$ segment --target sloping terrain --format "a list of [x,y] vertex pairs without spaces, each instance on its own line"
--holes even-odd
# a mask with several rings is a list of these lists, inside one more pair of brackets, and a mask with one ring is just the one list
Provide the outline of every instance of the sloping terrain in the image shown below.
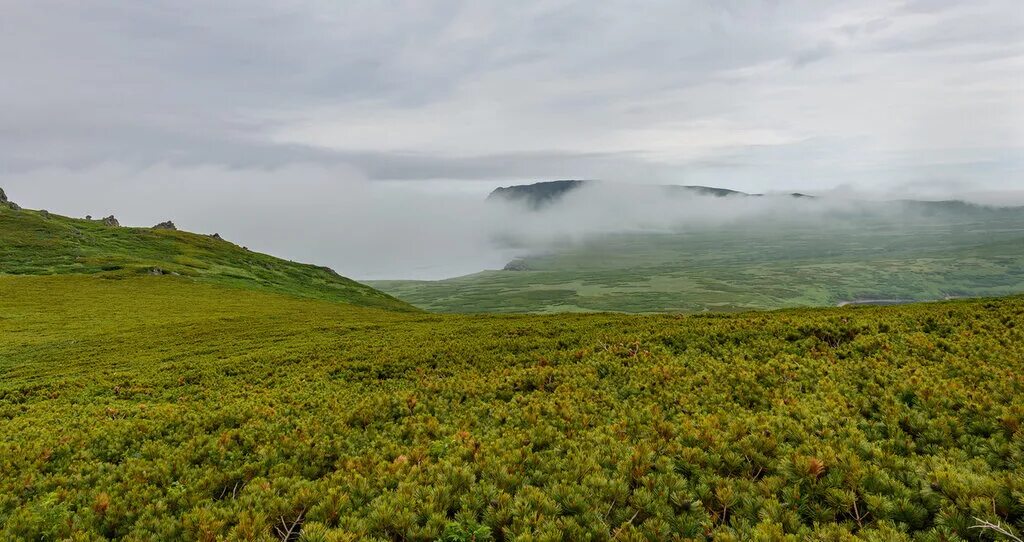
[[128,275],[114,281],[98,275],[0,276],[0,539],[7,540],[457,540],[858,540],[889,541],[994,540],[992,533],[972,528],[984,519],[1019,533],[1024,529],[1024,302],[1021,298],[696,317],[608,315],[450,316],[388,311],[230,287],[180,277]]
[[215,237],[174,230],[109,226],[98,220],[74,219],[42,211],[16,209],[8,205],[0,205],[0,275],[95,274],[114,279],[141,274],[174,274],[198,281],[285,293],[293,295],[399,310],[415,310],[407,304],[372,288],[338,275],[328,268],[297,263],[254,252]]

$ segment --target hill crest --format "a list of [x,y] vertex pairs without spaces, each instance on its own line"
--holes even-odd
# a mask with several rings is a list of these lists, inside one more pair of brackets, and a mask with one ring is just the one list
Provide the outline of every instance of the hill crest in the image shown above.
[[101,220],[77,219],[39,210],[29,210],[6,204],[0,206],[0,275],[46,275],[83,274],[114,278],[136,275],[174,275],[198,281],[393,310],[416,311],[414,307],[378,290],[345,277],[326,267],[295,262],[256,252],[224,240],[217,234],[205,235],[158,226],[152,228],[122,227],[109,217]]

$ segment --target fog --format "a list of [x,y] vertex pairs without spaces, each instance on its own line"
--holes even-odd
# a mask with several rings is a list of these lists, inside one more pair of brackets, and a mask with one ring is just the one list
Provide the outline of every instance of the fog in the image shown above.
[[[239,244],[290,259],[324,264],[352,278],[441,278],[501,267],[511,258],[612,233],[759,226],[789,221],[836,224],[882,200],[961,198],[994,205],[1024,204],[1024,93],[1024,13],[1017,0],[971,2],[866,0],[855,2],[653,2],[638,10],[631,2],[339,2],[254,0],[238,5],[177,0],[61,2],[5,2],[1,35],[0,184],[21,205],[77,216],[114,214],[125,225],[148,226],[170,218],[185,230],[219,234]],[[569,194],[561,205],[535,214],[516,206],[484,203],[492,188],[562,178],[595,178],[609,181]],[[698,184],[755,192],[805,192],[821,198],[672,198],[643,184]]]
[[[459,181],[369,181],[352,168],[313,165],[263,169],[244,168],[155,166],[141,169],[110,165],[82,170],[50,169],[0,177],[0,184],[12,199],[23,206],[78,217],[115,215],[125,226],[148,226],[171,219],[182,229],[202,233],[218,233],[237,244],[288,259],[330,266],[341,274],[358,279],[437,279],[500,268],[513,258],[547,250],[559,244],[589,240],[604,234],[650,231],[689,231],[755,223],[761,226],[797,220],[835,224],[865,211],[892,213],[892,208],[875,205],[871,201],[914,197],[910,193],[887,194],[842,187],[824,192],[816,199],[797,199],[785,195],[722,198],[690,196],[669,197],[660,187],[629,182],[596,182],[568,193],[559,203],[534,212],[516,203],[488,202],[485,197],[499,183]],[[1007,205],[1024,203],[1021,192],[940,195],[936,200],[964,196],[979,202]],[[533,182],[524,180],[503,185]]]

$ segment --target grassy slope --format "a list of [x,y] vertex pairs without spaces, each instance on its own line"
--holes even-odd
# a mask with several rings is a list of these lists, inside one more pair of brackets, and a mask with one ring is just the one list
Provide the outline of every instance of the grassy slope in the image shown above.
[[525,312],[577,311],[672,312],[730,311],[808,306],[833,306],[839,302],[861,299],[935,300],[950,296],[980,296],[1005,295],[1024,291],[1024,211],[964,212],[955,209],[946,215],[903,222],[836,222],[806,226],[732,228],[676,234],[641,234],[612,236],[582,244],[565,246],[548,254],[525,258],[530,271],[491,271],[440,281],[369,281],[371,285],[425,309],[443,312]]
[[125,537],[130,540],[276,540],[275,526],[300,525],[305,540],[471,540],[655,539],[776,540],[977,540],[973,515],[1024,530],[1024,298],[1011,298],[878,308],[868,307],[697,317],[608,315],[452,316],[393,312],[201,283],[180,277],[125,276],[123,280],[69,275],[0,277],[0,540]]
[[236,245],[207,236],[180,231],[108,227],[97,221],[76,219],[29,210],[14,211],[0,204],[0,274],[101,274],[109,278],[121,278],[151,271],[156,268],[200,281],[321,299],[400,310],[415,310],[407,304],[379,291],[336,274],[327,268],[297,263],[250,251]]

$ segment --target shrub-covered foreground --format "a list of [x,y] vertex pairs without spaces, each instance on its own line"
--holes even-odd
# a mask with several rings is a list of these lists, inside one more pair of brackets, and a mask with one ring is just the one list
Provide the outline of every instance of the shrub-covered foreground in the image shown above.
[[7,540],[379,540],[997,540],[995,531],[971,529],[981,518],[1019,533],[1024,529],[1024,299],[1014,298],[895,307],[806,310],[705,317],[594,315],[526,316],[447,316],[389,312],[190,282],[182,277],[0,277],[0,539]]

